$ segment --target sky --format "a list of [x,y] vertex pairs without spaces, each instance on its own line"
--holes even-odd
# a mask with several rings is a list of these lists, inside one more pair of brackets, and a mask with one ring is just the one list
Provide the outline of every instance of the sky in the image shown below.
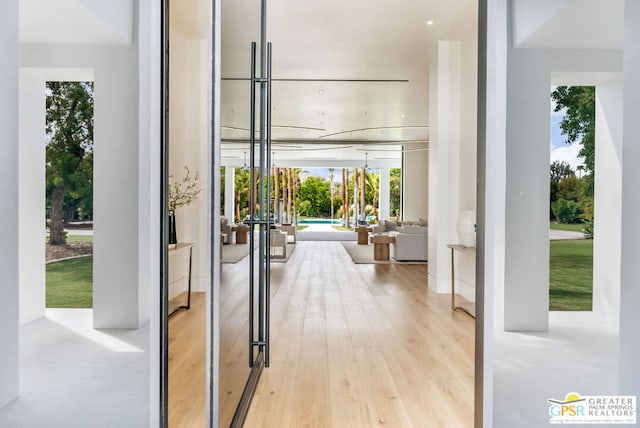
[[556,112],[554,111],[555,103],[551,99],[551,115],[550,138],[550,148],[551,150],[550,163],[557,161],[563,161],[569,163],[575,172],[576,167],[583,164],[584,158],[578,156],[581,147],[578,141],[570,145],[566,143],[566,137],[561,134],[560,124],[565,114],[565,111]]

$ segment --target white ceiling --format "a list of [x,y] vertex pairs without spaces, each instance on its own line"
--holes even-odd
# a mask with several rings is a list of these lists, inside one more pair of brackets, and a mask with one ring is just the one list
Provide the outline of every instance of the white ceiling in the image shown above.
[[[428,106],[428,54],[436,41],[443,38],[458,39],[477,32],[476,0],[406,0],[395,2],[372,0],[306,2],[278,0],[269,0],[268,5],[267,39],[273,43],[273,78],[298,81],[273,81],[272,133],[277,159],[309,157],[310,149],[318,148],[316,158],[364,159],[364,151],[369,150],[369,158],[400,159],[400,150],[390,151],[389,144],[374,149],[370,144],[428,140],[429,123]],[[222,5],[222,78],[248,78],[250,74],[250,43],[260,38],[260,0],[223,0]],[[222,80],[222,138],[234,141],[248,138],[250,83],[246,80]],[[243,158],[237,144],[226,144],[225,155]],[[334,151],[319,145],[339,141],[350,147]],[[277,142],[295,144],[300,150],[283,150]],[[434,21],[432,26],[425,25],[428,20]]]
[[19,34],[21,43],[74,44],[103,44],[126,45],[131,44],[133,31],[133,0],[19,0]]
[[624,0],[515,0],[513,8],[514,30],[514,46],[525,48],[594,49],[621,49],[623,45],[624,31]]

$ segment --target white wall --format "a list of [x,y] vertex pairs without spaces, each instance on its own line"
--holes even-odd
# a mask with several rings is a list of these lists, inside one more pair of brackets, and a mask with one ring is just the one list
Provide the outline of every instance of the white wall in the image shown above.
[[95,70],[94,140],[94,328],[138,328],[142,322],[139,316],[138,250],[138,67],[137,47],[62,45],[22,45],[20,51],[21,66],[29,68],[91,68]]
[[45,81],[35,72],[21,69],[19,92],[20,105],[19,112],[20,143],[19,156],[19,201],[20,225],[19,229],[20,243],[19,251],[20,269],[20,325],[44,317],[46,292],[45,279],[45,230],[44,226],[45,210],[45,97]]
[[595,222],[594,232],[593,273],[593,312],[603,322],[617,331],[619,321],[620,291],[621,205],[622,167],[622,109],[623,89],[622,76],[596,86],[596,103],[595,168],[597,172],[595,176],[594,218]]
[[[475,210],[476,202],[477,90],[477,37],[472,28],[462,41],[440,41],[432,54],[430,77],[430,128],[429,163],[429,287],[438,292],[447,294],[451,288],[451,256],[447,245],[458,242],[456,227],[457,218],[462,210]],[[471,256],[457,254],[456,259],[456,279],[458,290],[470,300],[474,300],[475,259]]]
[[[178,25],[172,25],[170,31],[171,38],[170,77],[169,171],[179,181],[184,175],[184,167],[188,166],[193,173],[198,172],[200,176],[199,185],[201,192],[197,200],[189,206],[178,208],[176,213],[178,242],[194,242],[193,256],[192,289],[196,291],[206,291],[209,275],[209,262],[206,249],[208,244],[207,229],[209,214],[207,210],[207,196],[209,192],[206,176],[208,170],[207,153],[209,144],[207,139],[208,89],[207,39],[189,39]],[[182,278],[173,288],[172,293],[186,289],[186,278]],[[169,268],[176,271],[180,268],[172,263]]]
[[3,58],[0,62],[0,128],[2,132],[0,136],[0,192],[3,202],[2,214],[0,224],[0,271],[2,275],[0,281],[0,300],[3,304],[3,308],[0,312],[0,341],[2,348],[0,355],[0,407],[17,397],[19,385],[18,334],[19,267],[18,252],[19,245],[18,186],[18,140],[19,136],[18,125],[19,98],[18,53],[18,0],[5,0],[0,3],[0,54]]
[[638,309],[640,305],[640,265],[637,260],[640,253],[640,224],[637,219],[640,208],[640,193],[637,186],[640,181],[640,170],[638,166],[640,159],[640,145],[637,141],[640,137],[640,80],[640,28],[637,24],[640,20],[640,2],[629,0],[625,0],[624,79],[623,148],[622,155],[623,168],[622,183],[622,241],[620,331],[620,356],[619,383],[620,393],[640,396],[640,342],[638,334]]

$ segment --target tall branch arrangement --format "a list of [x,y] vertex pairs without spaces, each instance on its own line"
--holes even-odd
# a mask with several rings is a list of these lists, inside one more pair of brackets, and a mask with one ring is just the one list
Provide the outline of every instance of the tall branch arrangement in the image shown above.
[[169,211],[174,212],[178,207],[187,206],[196,200],[201,190],[198,186],[199,173],[196,171],[193,177],[189,168],[185,166],[185,174],[181,181],[176,181],[172,175],[169,176],[169,194],[168,201]]

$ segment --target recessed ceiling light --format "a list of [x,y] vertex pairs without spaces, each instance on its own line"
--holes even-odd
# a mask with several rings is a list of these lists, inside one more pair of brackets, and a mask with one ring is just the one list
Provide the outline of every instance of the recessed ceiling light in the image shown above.
[[427,22],[426,20],[426,25],[428,26],[432,26],[434,23],[434,21],[432,20],[428,20]]
[[405,118],[405,114],[401,114],[401,118]]
[[321,95],[323,95],[325,91],[322,89],[321,89],[317,92]]

